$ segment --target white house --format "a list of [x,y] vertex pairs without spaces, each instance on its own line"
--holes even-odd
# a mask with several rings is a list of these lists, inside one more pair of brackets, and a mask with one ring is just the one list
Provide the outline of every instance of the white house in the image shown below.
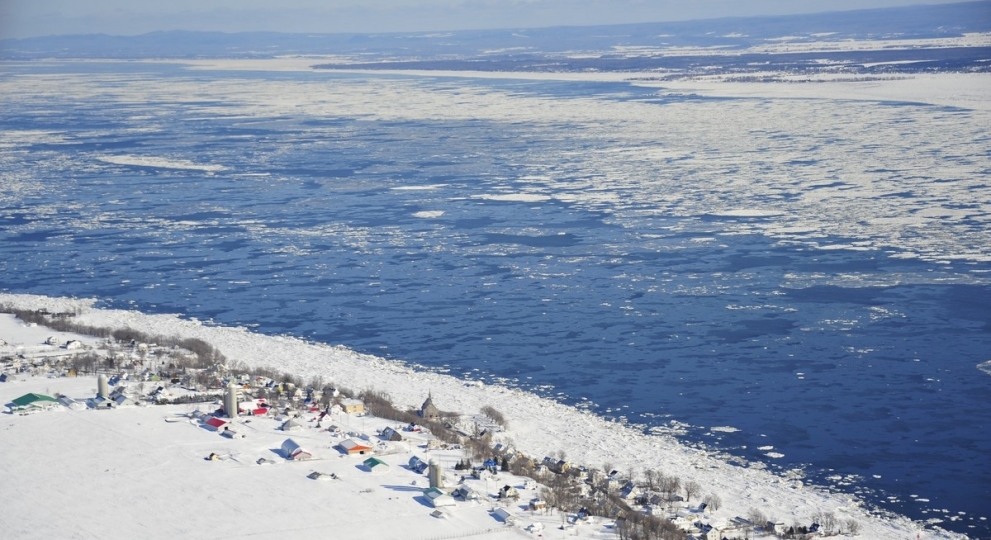
[[455,506],[456,502],[453,497],[437,488],[429,488],[424,491],[424,496],[428,501],[431,506],[437,508],[445,506]]

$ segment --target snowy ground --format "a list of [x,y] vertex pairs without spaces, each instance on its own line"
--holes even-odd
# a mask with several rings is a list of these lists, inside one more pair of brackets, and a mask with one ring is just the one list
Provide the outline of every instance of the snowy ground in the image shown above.
[[[444,520],[431,517],[416,488],[425,486],[426,479],[399,466],[424,450],[402,442],[385,458],[393,467],[387,475],[374,476],[358,468],[358,459],[340,457],[329,434],[312,429],[292,436],[311,448],[317,460],[297,463],[284,462],[275,451],[287,436],[276,429],[276,421],[257,419],[245,425],[246,439],[229,441],[184,419],[193,406],[160,406],[101,411],[56,411],[23,416],[4,416],[0,451],[6,458],[0,465],[5,504],[0,506],[0,523],[17,538],[88,538],[113,533],[117,536],[216,538],[261,536],[289,532],[295,537],[326,537],[328,532],[372,538],[441,538],[492,530],[478,537],[512,538],[527,534],[519,529],[535,520],[545,522],[544,537],[612,538],[602,523],[561,532],[559,515],[531,515],[517,507],[518,527],[506,527],[490,515],[491,503],[459,503]],[[168,315],[147,315],[130,311],[93,309],[90,301],[0,293],[0,301],[20,307],[58,311],[83,309],[76,321],[97,326],[133,328],[147,333],[201,338],[215,345],[229,358],[254,366],[274,365],[307,378],[318,375],[355,390],[373,388],[387,392],[398,406],[418,406],[429,391],[440,409],[472,413],[489,404],[504,414],[511,428],[504,434],[521,450],[533,456],[554,455],[563,449],[569,461],[600,468],[606,461],[622,471],[650,468],[700,483],[704,493],[718,493],[724,506],[708,519],[714,525],[757,508],[777,521],[807,523],[815,511],[832,511],[841,519],[855,518],[863,528],[859,537],[872,539],[957,538],[961,536],[925,529],[909,520],[868,514],[852,496],[830,494],[762,470],[733,466],[666,436],[652,436],[519,390],[483,385],[423,371],[343,348],[254,334],[243,328],[214,327]],[[5,403],[27,392],[63,393],[72,397],[92,397],[96,381],[85,378],[31,378],[22,382],[0,384],[0,402]],[[35,346],[50,335],[5,316],[0,319],[0,338],[7,342],[4,350]],[[389,422],[351,416],[340,421],[372,434]],[[338,474],[340,481],[315,481],[305,477],[312,471]],[[459,451],[438,455],[450,467],[461,456]],[[276,465],[256,466],[259,457],[275,458]],[[203,459],[212,452],[227,457],[219,462]],[[493,493],[497,486],[477,486],[478,492]]]

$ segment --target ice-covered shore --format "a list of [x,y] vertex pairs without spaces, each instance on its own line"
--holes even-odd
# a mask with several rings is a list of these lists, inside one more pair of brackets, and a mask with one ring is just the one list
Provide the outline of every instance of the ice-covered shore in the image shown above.
[[230,359],[252,366],[269,366],[307,378],[318,376],[354,390],[373,389],[387,392],[398,406],[417,406],[429,391],[437,404],[447,411],[476,412],[488,404],[501,412],[509,422],[512,440],[517,449],[534,456],[556,455],[563,450],[571,462],[600,468],[606,461],[621,471],[655,469],[678,476],[685,482],[693,480],[701,484],[703,493],[718,493],[724,504],[712,517],[726,519],[746,515],[752,507],[779,521],[808,523],[815,512],[833,512],[841,519],[854,519],[861,525],[860,537],[882,540],[911,538],[921,533],[927,538],[961,538],[965,536],[925,528],[905,517],[870,515],[855,497],[830,493],[791,481],[764,470],[735,466],[665,435],[646,435],[640,431],[521,390],[492,385],[469,384],[449,375],[417,370],[397,362],[358,353],[341,346],[310,343],[292,337],[259,335],[246,329],[207,325],[173,315],[149,315],[134,311],[94,309],[94,301],[15,294],[0,294],[0,302],[22,309],[46,309],[52,312],[78,311],[76,322],[101,327],[132,328],[148,334],[200,338],[212,344]]

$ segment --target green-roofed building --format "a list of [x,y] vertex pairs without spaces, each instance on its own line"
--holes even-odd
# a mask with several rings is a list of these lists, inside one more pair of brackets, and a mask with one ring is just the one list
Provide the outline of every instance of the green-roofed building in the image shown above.
[[383,473],[388,472],[390,468],[388,464],[382,460],[376,457],[372,457],[365,460],[363,464],[368,470],[374,473]]
[[19,412],[44,409],[56,407],[60,404],[55,398],[43,394],[29,393],[13,400],[8,406],[12,412]]

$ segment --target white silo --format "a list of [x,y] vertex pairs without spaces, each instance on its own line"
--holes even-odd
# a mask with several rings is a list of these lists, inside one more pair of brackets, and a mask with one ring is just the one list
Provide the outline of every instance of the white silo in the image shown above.
[[109,388],[107,376],[104,374],[100,374],[98,377],[98,383],[97,396],[98,398],[107,399],[109,398]]
[[436,460],[430,460],[428,468],[429,487],[434,488],[443,488],[443,475],[441,466]]
[[228,418],[236,418],[238,415],[238,410],[237,391],[233,382],[229,382],[226,388],[224,399],[224,411]]

